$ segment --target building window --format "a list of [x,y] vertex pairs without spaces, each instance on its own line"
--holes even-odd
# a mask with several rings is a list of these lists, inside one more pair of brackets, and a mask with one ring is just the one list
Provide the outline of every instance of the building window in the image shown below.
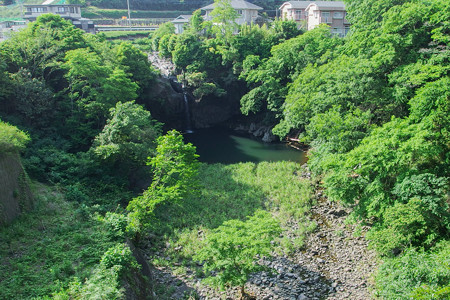
[[322,12],[321,16],[322,18],[322,23],[331,23],[331,21],[330,12]]
[[296,10],[295,13],[295,18],[296,20],[301,19],[302,13],[302,11],[300,10]]
[[333,14],[333,18],[338,19],[343,19],[344,15],[343,12],[334,12]]
[[344,36],[344,34],[342,28],[333,28],[332,30],[332,34],[335,35],[340,36],[340,37]]
[[47,11],[47,8],[45,7],[33,7],[31,8],[27,8],[27,11],[36,12],[36,13],[45,12]]
[[243,15],[243,10],[237,10],[237,12],[239,15]]
[[318,18],[319,14],[319,12],[317,11],[313,11],[314,18]]
[[74,7],[70,7],[70,13],[74,13],[74,9],[75,11]]
[[350,27],[349,26],[345,26],[344,31],[344,36],[346,36],[350,30]]

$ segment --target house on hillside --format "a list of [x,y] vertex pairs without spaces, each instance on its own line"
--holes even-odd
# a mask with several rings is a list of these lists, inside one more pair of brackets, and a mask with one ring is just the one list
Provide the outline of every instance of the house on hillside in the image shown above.
[[19,31],[21,29],[26,27],[26,21],[22,20],[8,20],[0,22],[0,41],[4,40],[8,38],[10,33],[15,31]]
[[297,22],[300,27],[310,30],[316,27],[320,24],[326,24],[330,26],[333,34],[343,37],[347,34],[350,28],[350,24],[346,18],[345,4],[341,1],[289,1],[280,6],[280,15],[283,20],[293,20]]
[[81,13],[81,6],[73,4],[65,4],[65,0],[47,0],[41,4],[36,4],[24,5],[25,9],[24,19],[31,21],[35,21],[40,15],[49,13],[56,14],[60,15],[61,17],[70,21],[74,24],[74,26],[83,30],[91,33],[95,33],[94,25],[92,20],[86,18],[82,18]]
[[280,17],[284,20],[291,20],[295,21],[298,25],[299,28],[306,28],[307,24],[308,14],[306,11],[306,9],[310,3],[309,1],[290,1],[288,2],[284,2],[279,9],[280,13]]
[[[238,17],[235,21],[238,25],[254,23],[258,17],[258,12],[263,9],[263,8],[243,0],[231,0],[231,5],[236,11],[238,13]],[[201,10],[206,12],[205,17],[204,15],[205,20],[211,20],[212,18],[210,15],[211,11],[215,8],[215,3],[206,6],[201,8]]]
[[180,34],[184,31],[184,27],[187,23],[188,25],[190,20],[192,16],[193,15],[181,15],[171,21],[174,24],[175,28],[175,34]]
[[346,15],[345,4],[341,1],[314,1],[316,2],[311,2],[305,10],[308,14],[307,25],[307,29],[310,30],[316,27],[320,24],[326,24],[330,26],[333,34],[338,35],[342,37],[346,35],[350,28],[350,23],[346,19]]

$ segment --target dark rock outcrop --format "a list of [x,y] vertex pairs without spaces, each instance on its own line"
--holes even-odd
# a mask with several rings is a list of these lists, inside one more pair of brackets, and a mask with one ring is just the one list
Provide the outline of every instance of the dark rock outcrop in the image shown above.
[[181,130],[183,128],[184,116],[184,103],[183,94],[176,91],[174,89],[169,78],[162,77],[158,77],[149,88],[148,94],[149,94],[144,104],[146,108],[150,111],[153,117],[164,123],[169,127]]

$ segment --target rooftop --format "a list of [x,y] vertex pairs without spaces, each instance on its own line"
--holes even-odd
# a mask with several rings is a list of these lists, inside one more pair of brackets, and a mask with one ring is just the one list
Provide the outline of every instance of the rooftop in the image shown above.
[[311,5],[316,5],[320,10],[321,8],[328,9],[345,9],[345,5],[343,1],[310,1],[308,7]]
[[297,9],[304,9],[312,2],[310,1],[288,1],[290,2],[286,2],[281,5],[280,9],[288,4],[290,4],[292,8]]
[[185,23],[189,22],[189,21],[192,16],[193,15],[181,15],[179,16],[170,22],[175,23]]
[[[245,9],[262,10],[263,8],[259,6],[253,4],[246,1],[240,0],[231,0],[231,6],[235,9]],[[201,8],[203,10],[213,10],[215,6],[215,2],[211,4]]]

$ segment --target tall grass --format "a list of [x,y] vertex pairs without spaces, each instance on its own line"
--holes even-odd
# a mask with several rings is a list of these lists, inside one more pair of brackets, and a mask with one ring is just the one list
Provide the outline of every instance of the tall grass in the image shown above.
[[[158,247],[167,246],[164,253],[174,260],[183,261],[188,264],[192,257],[202,246],[201,240],[213,229],[218,227],[226,221],[235,219],[244,220],[255,213],[260,208],[268,211],[283,224],[294,221],[300,223],[300,235],[309,229],[313,228],[310,221],[305,217],[311,204],[312,188],[308,180],[300,178],[299,164],[291,162],[263,162],[258,164],[252,163],[242,163],[230,165],[223,165],[219,164],[209,165],[203,164],[200,169],[201,189],[197,194],[186,199],[181,203],[161,208],[157,213],[160,221],[157,233],[161,240]],[[300,246],[303,236],[296,236],[299,240],[294,237],[290,242]],[[155,260],[156,264],[165,262]]]

